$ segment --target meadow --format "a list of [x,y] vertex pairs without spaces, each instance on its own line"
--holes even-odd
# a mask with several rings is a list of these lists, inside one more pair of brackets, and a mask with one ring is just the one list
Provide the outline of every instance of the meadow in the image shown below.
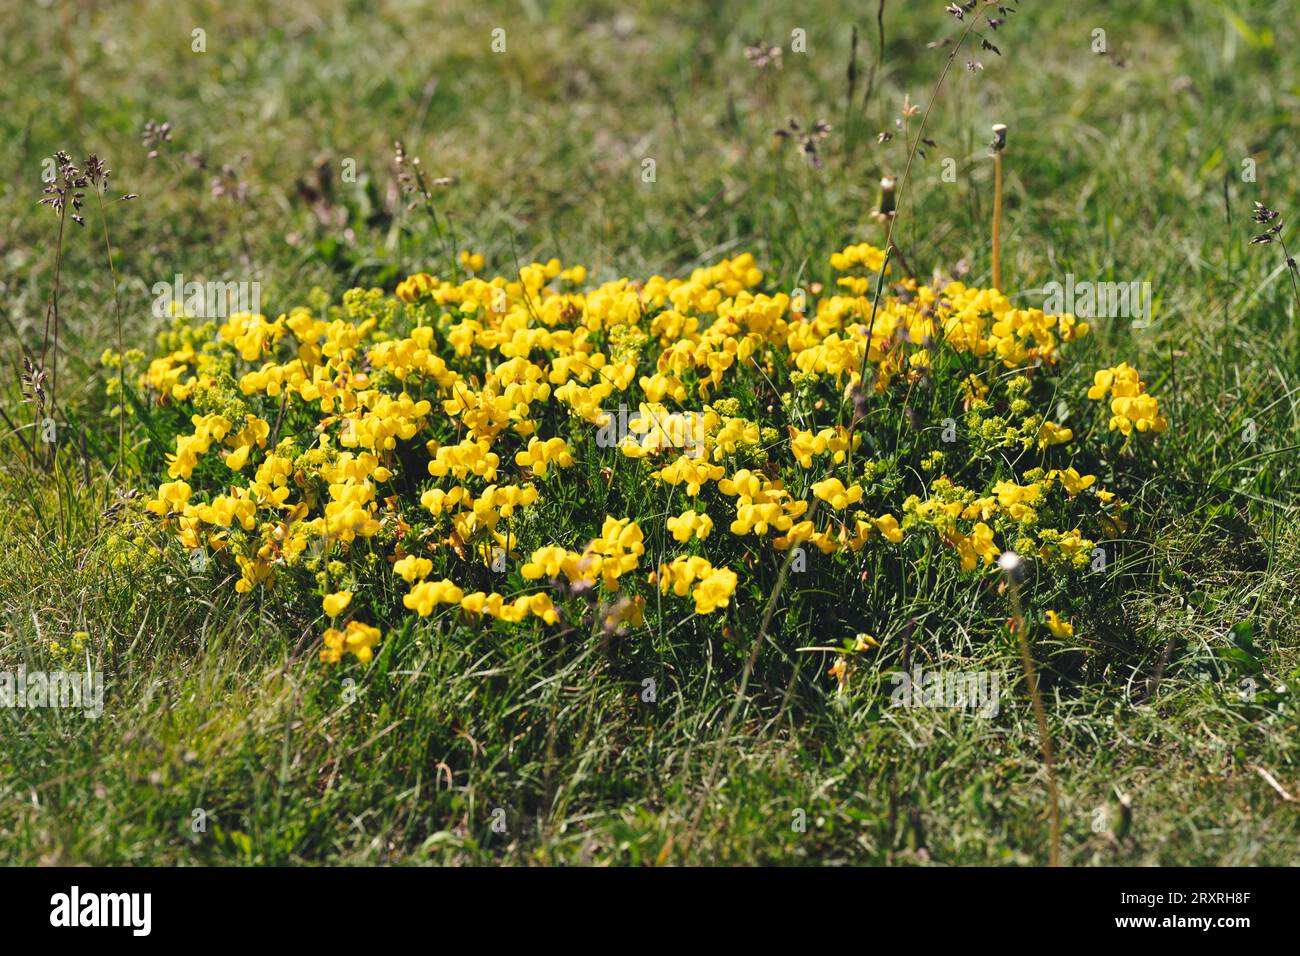
[[[1284,865],[1300,863],[1300,494],[1300,291],[1293,263],[1299,93],[1295,19],[1267,0],[970,4],[958,18],[937,3],[344,2],[65,2],[0,7],[0,315],[5,331],[0,387],[0,672],[102,671],[103,711],[0,706],[0,861],[9,864],[451,864]],[[1049,293],[1085,283],[1149,290],[1145,312],[1058,318]],[[261,319],[187,302],[186,281],[255,294]]]

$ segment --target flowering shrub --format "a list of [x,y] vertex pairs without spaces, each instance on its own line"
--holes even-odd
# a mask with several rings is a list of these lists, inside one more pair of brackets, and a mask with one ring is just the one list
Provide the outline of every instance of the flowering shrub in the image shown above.
[[[1011,547],[1050,574],[1069,575],[1086,567],[1097,541],[1126,529],[1125,504],[1092,473],[1101,453],[1168,426],[1133,367],[1098,370],[1086,397],[1067,394],[1064,352],[1089,329],[1071,316],[1014,307],[1000,291],[890,275],[878,304],[873,294],[885,254],[861,243],[832,256],[838,285],[816,298],[773,291],[748,253],[695,271],[684,279],[619,279],[590,287],[582,266],[528,264],[514,279],[412,275],[395,292],[352,290],[335,306],[322,297],[275,319],[244,313],[218,324],[179,319],[160,338],[162,352],[137,375],[138,409],[170,443],[147,511],[186,549],[209,557],[242,594],[318,596],[324,661],[370,660],[402,615],[453,614],[540,629],[586,621],[609,630],[643,627],[647,616],[718,615],[765,600],[756,569],[786,561],[797,572],[819,560],[853,564],[867,551],[935,552],[972,580],[992,574],[1000,552]],[[1069,625],[1052,611],[1051,631],[1064,635]],[[462,268],[482,269],[482,257],[464,255]],[[877,645],[865,634],[848,651]]]

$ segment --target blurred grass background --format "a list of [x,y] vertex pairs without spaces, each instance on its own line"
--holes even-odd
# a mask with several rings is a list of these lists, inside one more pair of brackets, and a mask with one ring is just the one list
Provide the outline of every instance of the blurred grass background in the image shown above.
[[[404,209],[393,180],[393,140],[450,184],[436,194],[459,247],[484,252],[490,272],[555,255],[602,278],[671,274],[746,249],[786,288],[827,279],[830,252],[881,232],[870,219],[882,174],[901,174],[906,152],[894,124],[906,96],[924,108],[946,52],[926,47],[959,27],[937,3],[775,3],[67,2],[0,4],[0,312],[5,331],[2,408],[21,421],[20,358],[40,348],[57,220],[40,205],[42,161],[57,149],[106,159],[115,189],[140,196],[109,211],[129,343],[148,350],[161,322],[150,314],[151,285],[173,277],[260,282],[266,312],[287,311],[314,287],[391,286],[410,271],[448,272],[436,235]],[[1297,203],[1297,25],[1284,6],[1265,0],[1026,3],[993,38],[1002,52],[964,50],[936,104],[900,219],[897,240],[917,270],[969,268],[971,282],[989,281],[990,125],[1009,124],[1003,284],[1019,295],[1054,280],[1151,281],[1158,303],[1153,327],[1096,321],[1090,368],[1126,360],[1141,368],[1170,418],[1141,507],[1161,516],[1132,594],[1104,612],[1125,652],[1052,702],[1059,744],[1069,863],[1297,863],[1300,820],[1262,772],[1299,794],[1296,595],[1300,355],[1290,283],[1277,246],[1248,247],[1252,200],[1289,212]],[[109,533],[94,520],[119,482],[87,468],[77,487],[84,513],[70,543],[31,517],[32,478],[11,462],[0,474],[0,600],[5,618],[0,661],[31,661],[78,629],[112,637],[117,691],[105,720],[5,712],[0,777],[0,856],[11,862],[639,861],[680,858],[669,843],[694,813],[713,739],[734,689],[735,662],[685,653],[672,689],[650,713],[627,688],[640,672],[609,674],[587,648],[493,647],[490,633],[416,644],[397,675],[373,675],[362,709],[344,710],[297,635],[183,576],[114,565]],[[687,858],[691,862],[1030,862],[1043,860],[1042,788],[1031,722],[1016,714],[998,731],[936,711],[907,712],[905,729],[813,699],[777,728],[746,712]],[[97,357],[113,340],[112,290],[94,215],[64,248],[60,399],[85,427],[114,432]],[[830,122],[818,169],[771,133],[790,119]],[[1230,628],[1249,622],[1244,671],[1223,670]],[[759,41],[783,47],[782,68],[756,69],[744,48]],[[1161,668],[1162,696],[1135,705],[1127,687]],[[1241,707],[1234,686],[1245,673],[1271,693],[1258,707]],[[154,159],[140,141],[146,121],[173,124]],[[525,822],[501,836],[487,826],[497,804]],[[848,100],[853,28],[858,28],[857,81]],[[212,811],[207,833],[191,831],[194,808]],[[793,809],[808,811],[808,833],[790,830]],[[805,31],[807,53],[791,52],[794,29]],[[966,642],[969,662],[996,651]],[[1110,55],[1092,52],[1101,29]]]

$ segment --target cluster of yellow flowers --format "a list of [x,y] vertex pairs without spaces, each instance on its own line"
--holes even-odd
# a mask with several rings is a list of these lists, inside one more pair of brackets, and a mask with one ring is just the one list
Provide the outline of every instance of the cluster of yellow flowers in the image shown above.
[[544,577],[557,578],[561,573],[573,584],[593,586],[598,578],[609,591],[618,591],[620,577],[636,568],[640,557],[644,554],[644,539],[640,527],[629,519],[616,519],[606,516],[600,536],[591,541],[582,553],[577,553],[554,546],[547,546],[537,549],[529,562],[523,565],[521,573],[525,579],[534,580]]
[[[644,606],[636,581],[692,599],[701,616],[729,607],[756,542],[780,551],[809,544],[826,555],[905,545],[906,535],[930,533],[967,573],[988,569],[1005,546],[1074,568],[1090,554],[1082,523],[1122,531],[1121,502],[1073,467],[1075,431],[1030,409],[1033,380],[1061,362],[1060,347],[1089,331],[1072,317],[1014,308],[999,291],[893,277],[876,309],[869,275],[849,275],[814,303],[759,289],[766,278],[749,253],[677,278],[615,279],[584,290],[587,270],[552,261],[527,265],[513,278],[481,278],[483,256],[465,251],[458,262],[469,277],[455,283],[422,272],[400,283],[395,297],[354,289],[336,306],[322,298],[277,318],[239,313],[219,324],[178,321],[160,337],[165,350],[138,377],[154,406],[193,429],[179,432],[149,510],[185,548],[212,554],[242,594],[272,588],[285,576],[320,595],[326,617],[352,616],[323,632],[322,660],[371,659],[382,634],[361,617],[392,618],[385,582],[403,581],[402,607],[424,619],[440,609],[515,623],[531,617],[556,625],[566,613],[551,597],[604,602],[598,616],[609,626],[640,625]],[[1167,426],[1135,370],[1124,364],[1098,372],[1089,398],[1111,397],[1110,429],[1160,432]],[[575,498],[641,510],[623,518],[604,515],[599,533],[583,542],[577,527],[521,522],[519,512],[560,505],[571,515]],[[952,404],[948,437],[906,419],[903,396],[935,387]],[[958,416],[967,448],[1021,450],[1034,466],[982,476],[973,455],[951,455]],[[883,251],[862,242],[830,257],[835,271],[875,273],[885,264]],[[680,554],[638,573],[649,539]],[[503,573],[523,589],[511,594],[466,586]],[[1043,514],[1074,514],[1064,530],[1043,526]],[[634,493],[616,487],[630,466],[637,474]],[[517,552],[526,528],[532,539],[527,558]],[[717,521],[735,537],[717,544]],[[918,487],[920,471],[938,474]]]
[[666,593],[670,588],[677,597],[685,597],[689,591],[695,602],[695,614],[706,614],[727,606],[737,584],[737,577],[734,571],[724,568],[716,568],[705,558],[696,555],[676,557],[672,562],[661,565],[658,571],[651,575],[651,583],[658,582],[662,591]]
[[1095,373],[1093,386],[1088,390],[1088,399],[1099,400],[1111,395],[1110,407],[1112,414],[1109,424],[1110,430],[1118,430],[1127,437],[1135,427],[1140,432],[1164,432],[1167,428],[1167,423],[1160,413],[1157,400],[1145,392],[1145,386],[1140,379],[1137,371],[1126,362],[1112,368],[1099,370]]
[[379,629],[356,620],[350,620],[343,631],[332,627],[324,632],[321,659],[328,663],[340,663],[345,652],[352,654],[363,663],[368,663],[373,657],[373,649],[382,635]]

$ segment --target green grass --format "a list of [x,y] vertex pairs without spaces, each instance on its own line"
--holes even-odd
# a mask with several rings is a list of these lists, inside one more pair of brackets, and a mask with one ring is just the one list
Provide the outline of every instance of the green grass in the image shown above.
[[[737,720],[722,740],[755,620],[732,620],[733,640],[717,640],[695,621],[606,645],[581,635],[410,625],[369,670],[328,671],[316,660],[316,629],[235,594],[166,553],[127,561],[104,512],[143,476],[115,471],[116,430],[97,357],[115,339],[111,285],[92,201],[85,230],[71,233],[63,261],[59,396],[66,419],[58,479],[35,466],[12,435],[0,471],[0,669],[54,667],[49,644],[84,630],[109,679],[104,717],[0,709],[0,860],[11,863],[871,863],[1043,863],[1047,856],[1046,787],[1033,716],[1019,691],[990,722],[943,710],[872,707],[865,692],[840,705],[823,656],[794,651],[842,637],[795,583],[784,596]],[[858,101],[876,51],[875,4],[823,3],[804,12],[767,0],[744,4],[438,4],[288,3],[68,4],[76,96],[59,11],[26,4],[1,11],[0,314],[6,333],[1,407],[16,424],[31,421],[16,379],[23,351],[39,353],[58,222],[38,200],[42,159],[59,148],[106,157],[116,187],[142,197],[109,210],[129,344],[152,351],[151,285],[174,275],[260,281],[265,310],[278,313],[320,286],[332,295],[446,266],[437,235],[391,193],[392,141],[401,138],[432,175],[456,177],[437,197],[460,246],[485,252],[493,272],[554,254],[603,278],[683,271],[749,249],[784,288],[830,279],[826,256],[850,241],[880,238],[870,218],[881,173],[902,173],[902,137],[878,145],[907,94],[924,106],[945,54],[924,45],[957,27],[937,4],[885,4],[885,57],[868,104],[844,105],[851,26],[860,28]],[[1110,576],[1114,587],[1077,610],[1078,647],[1038,646],[1057,759],[1065,862],[1076,864],[1294,864],[1300,861],[1300,804],[1282,799],[1263,774],[1299,797],[1300,373],[1296,304],[1277,246],[1249,246],[1251,201],[1296,211],[1297,25],[1273,2],[1127,3],[1024,4],[981,59],[982,73],[954,70],[929,119],[935,146],[915,168],[895,238],[921,274],[968,262],[973,282],[988,282],[992,122],[1010,125],[1003,266],[1009,289],[1028,290],[1064,277],[1151,281],[1160,305],[1152,328],[1099,320],[1072,374],[1126,360],[1141,368],[1171,424],[1143,453],[1129,497],[1145,519]],[[917,622],[909,651],[928,665],[1019,673],[1003,605],[921,561],[907,577],[821,580],[884,642],[876,681],[897,663],[909,619]],[[790,116],[834,124],[817,171],[770,136]],[[758,37],[786,46],[783,70],[756,75],[742,49]],[[227,163],[250,188],[247,204],[211,196],[211,179]],[[148,119],[174,122],[173,141],[148,160],[138,135]],[[336,172],[355,159],[356,184],[317,178],[318,159]],[[588,505],[568,500],[534,521],[552,524]],[[1090,52],[1097,27],[1126,66]],[[789,52],[794,27],[808,32],[808,55]],[[206,30],[207,53],[191,53],[191,28]],[[507,52],[490,51],[493,28],[506,29]],[[1120,828],[1119,795],[1132,802],[1131,824]],[[1261,691],[1249,704],[1237,692],[1249,677]],[[1257,160],[1257,182],[1241,180],[1244,158]],[[655,182],[641,182],[642,159],[655,158]],[[206,833],[190,828],[196,807],[209,814]],[[493,809],[506,810],[507,832],[492,831]],[[640,699],[646,677],[658,684],[653,705]]]

